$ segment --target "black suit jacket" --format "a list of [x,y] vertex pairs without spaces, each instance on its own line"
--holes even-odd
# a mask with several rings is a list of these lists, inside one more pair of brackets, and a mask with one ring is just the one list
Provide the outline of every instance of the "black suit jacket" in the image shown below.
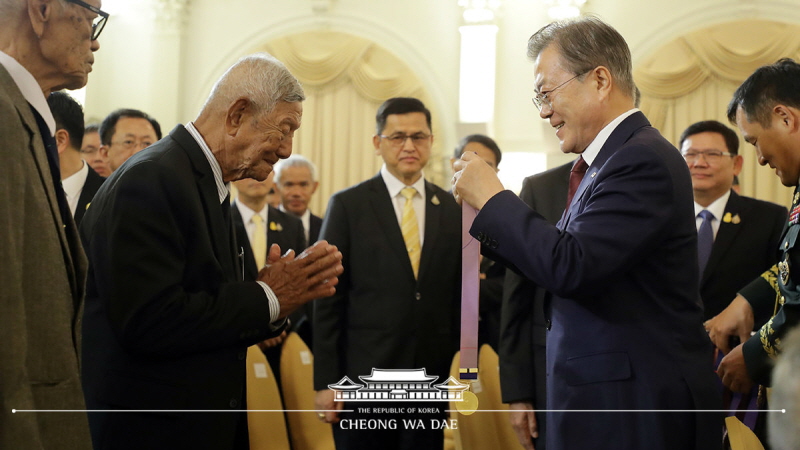
[[270,337],[268,301],[260,284],[242,281],[227,203],[221,205],[211,168],[200,147],[184,127],[179,124],[168,136],[126,161],[100,188],[82,222],[81,233],[90,261],[87,298],[83,324],[83,382],[88,409],[151,410],[155,412],[90,413],[90,423],[95,449],[191,448],[196,449],[234,448],[237,443],[247,445],[245,413],[196,413],[156,412],[162,410],[238,410],[244,407],[246,347]]
[[314,301],[314,390],[326,389],[346,375],[356,382],[358,375],[369,375],[373,368],[390,369],[426,368],[428,374],[439,376],[439,383],[447,379],[459,337],[460,285],[460,209],[451,195],[431,183],[426,182],[425,231],[418,280],[414,275],[390,196],[380,175],[334,195],[329,202],[320,237],[337,246],[342,253],[344,269],[334,296]]
[[778,244],[784,227],[787,221],[787,211],[784,207],[768,202],[741,196],[732,191],[725,208],[725,215],[719,219],[721,223],[713,245],[710,257],[701,279],[701,297],[704,303],[704,320],[709,319],[720,313],[734,298],[739,290],[772,266],[778,261]]
[[313,245],[319,238],[320,233],[323,221],[323,219],[311,213],[310,218],[309,245]]
[[711,344],[702,326],[702,305],[698,293],[697,236],[689,171],[679,152],[653,128],[641,112],[634,112],[613,130],[587,171],[565,215],[555,227],[508,190],[491,197],[478,214],[469,232],[488,247],[488,255],[525,275],[554,294],[546,309],[551,325],[547,338],[547,404],[549,411],[547,427],[547,450],[590,448],[706,449],[721,448],[719,433],[722,422],[721,413],[649,414],[623,413],[569,413],[564,410],[719,409],[723,403],[711,362]]
[[76,208],[74,217],[75,223],[79,226],[87,208],[98,190],[105,180],[105,178],[96,173],[92,168],[89,168],[87,177],[78,200],[78,203]]
[[[548,325],[544,310],[545,303],[552,295],[532,281],[510,270],[506,272],[502,303],[499,353],[501,382],[503,402],[531,401],[537,411],[536,416],[539,429],[539,437],[534,443],[536,449],[541,450],[545,449],[546,433],[546,414],[539,412],[546,409],[546,337]],[[569,175],[573,162],[525,178],[519,197],[553,225],[557,223],[564,211],[569,185]]]

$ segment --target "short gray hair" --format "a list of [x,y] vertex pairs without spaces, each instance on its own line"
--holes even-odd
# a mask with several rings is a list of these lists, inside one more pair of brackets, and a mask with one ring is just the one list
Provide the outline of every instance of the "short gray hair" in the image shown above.
[[800,379],[797,374],[800,370],[800,329],[794,329],[782,341],[783,352],[778,355],[777,362],[772,374],[772,391],[769,405],[775,409],[785,409],[785,412],[772,411],[768,413],[769,444],[775,450],[794,450],[800,448],[800,435],[796,432],[800,426]]
[[542,51],[552,44],[556,45],[567,66],[566,68],[575,75],[583,74],[600,65],[608,68],[615,82],[619,85],[620,89],[632,99],[636,98],[636,89],[632,73],[632,61],[629,47],[618,31],[595,16],[588,16],[580,18],[570,19],[550,23],[531,36],[528,42],[527,56],[534,61]]
[[280,61],[267,53],[262,52],[245,56],[240,59],[224,73],[214,86],[203,108],[204,110],[211,105],[218,106],[229,105],[240,97],[247,97],[255,106],[255,110],[262,114],[271,112],[280,100],[291,103],[305,101],[305,94],[299,82]]
[[298,154],[293,154],[287,159],[279,161],[274,167],[275,174],[274,179],[275,184],[280,183],[280,180],[283,169],[291,167],[303,167],[308,168],[311,175],[312,182],[317,181],[317,174],[315,164],[303,156]]

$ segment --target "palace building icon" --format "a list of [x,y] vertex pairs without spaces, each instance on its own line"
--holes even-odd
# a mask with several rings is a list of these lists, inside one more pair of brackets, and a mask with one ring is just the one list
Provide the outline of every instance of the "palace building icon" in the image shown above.
[[342,401],[463,401],[463,394],[465,390],[469,389],[469,385],[460,382],[451,376],[444,382],[440,384],[432,384],[440,377],[426,374],[425,368],[417,369],[372,369],[371,375],[358,377],[365,385],[355,383],[346,376],[337,383],[328,385],[329,388],[335,391],[335,401]]

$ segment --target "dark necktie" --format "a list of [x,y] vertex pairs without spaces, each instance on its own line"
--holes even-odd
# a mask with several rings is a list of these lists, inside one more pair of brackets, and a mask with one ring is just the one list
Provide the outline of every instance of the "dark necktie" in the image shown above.
[[63,223],[66,226],[70,226],[71,221],[71,212],[61,183],[57,144],[50,131],[44,119],[34,107],[29,104],[37,123],[44,144],[51,175],[55,190],[56,197]]
[[698,231],[698,260],[700,272],[702,274],[709,259],[712,250],[714,237],[713,235],[712,220],[714,219],[714,215],[709,210],[703,210],[697,216],[703,219],[703,220]]
[[575,162],[570,172],[569,183],[568,198],[567,196],[566,209],[568,210],[574,196],[588,168],[588,165],[582,157],[581,155]]

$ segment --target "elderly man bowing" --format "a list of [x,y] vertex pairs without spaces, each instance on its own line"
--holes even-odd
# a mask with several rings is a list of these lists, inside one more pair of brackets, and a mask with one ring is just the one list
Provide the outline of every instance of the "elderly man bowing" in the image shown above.
[[[267,266],[259,272],[256,281],[243,281],[240,243],[236,245],[231,221],[228,182],[244,178],[265,180],[278,160],[290,156],[293,134],[300,125],[304,93],[296,79],[279,61],[263,53],[239,59],[217,82],[195,122],[177,126],[167,137],[124,162],[94,199],[80,228],[90,262],[84,327],[84,388],[89,409],[134,411],[124,413],[90,412],[90,425],[95,448],[134,449],[228,449],[248,447],[244,399],[246,348],[282,331],[285,316],[314,298],[332,295],[342,269],[339,250],[322,240],[296,257],[292,251],[281,257],[277,245],[271,248]],[[182,410],[215,410],[188,414]]]
[[698,292],[697,246],[690,175],[680,153],[651,126],[635,106],[629,47],[615,29],[593,17],[549,24],[531,36],[527,54],[534,60],[535,104],[554,129],[563,152],[581,154],[571,175],[567,209],[556,227],[500,185],[495,171],[474,155],[466,154],[459,163],[454,192],[464,201],[480,210],[469,232],[483,243],[486,255],[505,264],[554,294],[546,310],[549,331],[547,338],[547,405],[552,410],[547,417],[547,449],[720,449],[721,414],[687,411],[717,409],[722,405],[710,363],[711,347],[702,327],[702,308]]

